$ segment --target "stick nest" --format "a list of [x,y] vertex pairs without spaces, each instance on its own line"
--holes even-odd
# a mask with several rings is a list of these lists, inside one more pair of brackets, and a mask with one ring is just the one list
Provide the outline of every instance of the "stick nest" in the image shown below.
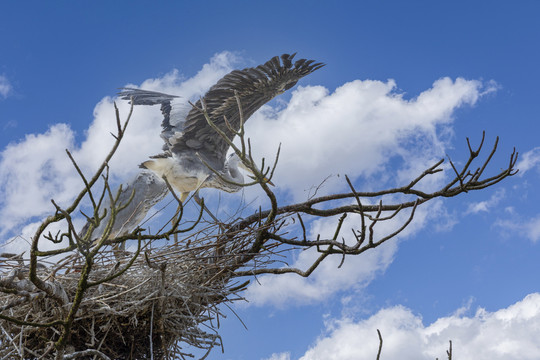
[[[73,323],[67,354],[92,349],[97,350],[112,359],[150,359],[153,352],[153,359],[171,359],[192,357],[190,346],[206,350],[205,357],[214,346],[222,344],[218,332],[220,312],[217,305],[241,299],[235,292],[244,289],[246,284],[231,283],[230,265],[234,258],[216,254],[216,244],[207,240],[196,243],[172,244],[162,241],[165,245],[148,244],[130,266],[120,276],[87,289]],[[35,287],[28,279],[28,262],[20,256],[1,259],[0,302],[2,315],[27,322],[44,324],[64,319],[77,290],[85,258],[79,254],[73,254],[53,264],[40,262],[39,277],[48,283],[64,291],[70,301],[64,307]],[[59,326],[38,327],[0,320],[1,327],[0,342],[0,358],[53,358],[54,343],[60,336]],[[123,270],[135,254],[127,252],[110,250],[97,255],[88,281],[97,282]],[[230,243],[223,247],[222,255],[238,253],[242,244]]]

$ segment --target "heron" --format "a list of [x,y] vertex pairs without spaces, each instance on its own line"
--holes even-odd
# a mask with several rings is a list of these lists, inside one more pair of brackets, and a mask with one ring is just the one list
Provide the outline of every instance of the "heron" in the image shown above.
[[[126,202],[133,196],[127,207],[118,213],[109,238],[126,234],[138,226],[150,209],[167,195],[168,191],[167,181],[180,194],[179,199],[183,203],[192,192],[199,203],[198,191],[203,188],[214,188],[228,192],[238,192],[245,181],[240,168],[247,169],[237,154],[227,155],[230,147],[229,142],[208,123],[206,116],[231,142],[245,121],[263,105],[275,97],[292,88],[300,79],[325,65],[314,60],[300,59],[293,62],[296,53],[272,57],[269,61],[258,66],[230,72],[209,89],[207,93],[191,107],[186,107],[186,102],[177,96],[154,91],[132,88],[123,88],[119,95],[121,99],[128,100],[134,105],[160,105],[163,117],[161,137],[164,141],[163,153],[152,156],[140,165],[141,170],[132,181],[123,188],[118,203]],[[98,236],[105,229],[106,221],[103,221],[97,231]],[[206,115],[200,110],[204,107]],[[88,229],[88,223],[82,231]]]

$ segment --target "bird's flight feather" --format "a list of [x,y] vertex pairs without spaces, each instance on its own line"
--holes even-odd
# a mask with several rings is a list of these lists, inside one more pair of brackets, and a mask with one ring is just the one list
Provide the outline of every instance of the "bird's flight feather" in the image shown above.
[[[236,94],[239,98],[243,113],[244,122],[264,104],[295,85],[299,79],[325,65],[321,63],[316,63],[312,60],[301,59],[293,63],[294,54],[284,54],[280,57],[276,56],[265,63],[256,67],[233,71],[226,75],[210,88],[203,98],[208,113],[212,121],[232,140],[235,134],[228,128],[227,123],[234,131],[238,131],[240,126],[240,114]],[[211,163],[223,164],[229,145],[207,122],[202,112],[199,110],[202,106],[201,100],[197,101],[194,108],[189,111],[184,121],[179,122],[176,126],[171,124],[170,118],[171,110],[171,102],[176,96],[143,90],[133,89],[126,89],[119,94],[123,99],[130,100],[137,105],[161,104],[161,109],[164,115],[162,136],[166,142],[166,146],[171,153],[181,153],[185,151],[196,151]]]

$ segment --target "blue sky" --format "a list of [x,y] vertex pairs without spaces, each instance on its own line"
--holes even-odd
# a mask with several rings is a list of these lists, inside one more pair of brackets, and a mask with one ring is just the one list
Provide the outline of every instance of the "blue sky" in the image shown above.
[[[136,1],[53,2],[18,2],[0,4],[0,193],[2,242],[17,233],[30,233],[31,225],[47,214],[51,193],[68,202],[78,185],[64,161],[63,148],[70,147],[90,170],[106,147],[111,104],[118,87],[131,84],[197,97],[229,70],[260,64],[275,55],[290,52],[328,64],[299,82],[299,87],[270,104],[250,120],[247,131],[264,155],[272,152],[281,140],[289,160],[283,160],[277,183],[282,202],[305,199],[306,190],[329,175],[349,174],[366,190],[410,179],[418,165],[447,154],[457,162],[467,159],[466,136],[477,145],[484,129],[488,146],[500,135],[500,146],[490,169],[493,173],[505,166],[514,145],[521,154],[521,173],[487,190],[445,200],[426,209],[407,235],[391,244],[350,262],[348,269],[324,268],[312,279],[261,280],[262,286],[254,285],[247,292],[248,303],[235,308],[248,330],[226,308],[227,319],[221,322],[225,353],[215,350],[210,359],[375,359],[377,342],[376,327],[384,333],[386,358],[425,359],[444,358],[447,340],[454,340],[454,353],[462,358],[517,359],[540,358],[540,346],[532,340],[540,335],[540,299],[538,281],[540,266],[540,195],[536,189],[540,179],[539,73],[540,5],[537,1],[434,1],[250,2],[244,1],[158,2]],[[161,147],[159,136],[152,137],[145,148],[132,151],[136,137],[119,156],[115,172],[118,181],[135,171],[145,152]],[[138,123],[131,130],[144,137],[153,128],[159,134],[159,110],[137,109]],[[34,182],[33,171],[55,170]],[[343,184],[334,177],[327,190],[339,190]],[[321,222],[311,229],[323,232],[329,225]],[[291,262],[303,263],[302,254],[292,254]],[[66,176],[61,180],[52,178],[55,172]],[[246,191],[245,197],[257,198],[254,192]]]

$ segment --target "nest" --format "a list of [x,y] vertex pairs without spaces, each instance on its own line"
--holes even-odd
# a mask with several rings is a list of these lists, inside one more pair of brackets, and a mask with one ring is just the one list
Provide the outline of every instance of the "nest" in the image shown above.
[[[221,345],[221,339],[217,331],[222,315],[217,305],[241,299],[235,292],[243,289],[246,284],[240,285],[231,282],[231,266],[233,257],[216,255],[215,241],[193,239],[189,243],[173,244],[161,241],[163,245],[146,244],[130,266],[125,266],[134,259],[134,253],[110,250],[97,254],[89,280],[98,281],[126,269],[120,276],[87,289],[74,319],[66,353],[89,351],[89,355],[99,352],[113,359],[171,359],[193,357],[193,347],[203,349],[203,359],[213,347]],[[72,254],[55,264],[40,262],[39,273],[40,278],[64,291],[69,301],[67,306],[63,306],[37,289],[28,279],[28,262],[20,257],[1,260],[0,297],[1,314],[27,322],[44,324],[65,318],[77,290],[84,258],[79,254]],[[1,320],[0,358],[54,358],[54,343],[60,336],[60,326],[37,327]],[[237,254],[242,244],[230,242],[223,249],[223,254]],[[95,356],[83,356],[90,359]]]

